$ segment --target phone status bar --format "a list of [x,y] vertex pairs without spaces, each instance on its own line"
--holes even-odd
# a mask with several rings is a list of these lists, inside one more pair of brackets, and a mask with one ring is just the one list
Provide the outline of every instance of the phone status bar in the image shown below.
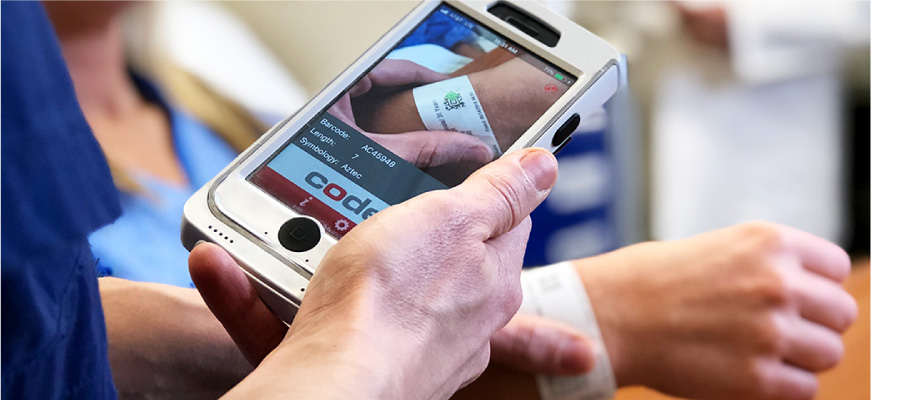
[[567,86],[570,86],[576,81],[570,74],[552,67],[549,63],[512,43],[511,43],[501,36],[478,24],[446,5],[443,5],[437,10],[456,22],[469,29],[486,40],[507,51],[523,60]]

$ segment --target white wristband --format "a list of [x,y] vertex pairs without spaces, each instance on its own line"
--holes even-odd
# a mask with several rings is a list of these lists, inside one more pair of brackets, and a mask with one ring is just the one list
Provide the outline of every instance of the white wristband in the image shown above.
[[413,97],[419,114],[427,130],[440,130],[461,132],[478,138],[493,150],[495,157],[502,154],[501,150],[474,89],[466,75],[417,87],[413,89]]
[[565,323],[587,334],[599,345],[594,368],[586,374],[574,376],[556,376],[538,375],[537,380],[541,398],[545,400],[609,399],[613,397],[617,387],[614,375],[591,304],[580,278],[571,263],[566,262],[544,267],[525,270],[521,276],[523,299],[519,312],[546,317]]

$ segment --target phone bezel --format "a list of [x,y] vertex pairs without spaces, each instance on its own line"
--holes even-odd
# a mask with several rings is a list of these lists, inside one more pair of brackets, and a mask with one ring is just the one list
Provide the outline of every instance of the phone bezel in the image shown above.
[[[542,20],[560,31],[561,37],[556,46],[551,48],[520,32],[487,11],[497,1],[428,1],[419,5],[300,110],[242,154],[210,184],[207,200],[210,211],[240,234],[260,246],[296,273],[309,278],[330,247],[337,243],[337,239],[325,233],[318,245],[307,252],[296,253],[283,249],[277,238],[278,229],[288,219],[298,217],[298,213],[251,183],[246,179],[257,167],[285,145],[295,134],[323,109],[344,93],[354,82],[390,51],[416,26],[442,3],[452,6],[468,17],[489,28],[562,70],[576,77],[576,81],[564,95],[545,112],[525,134],[509,148],[508,152],[534,145],[546,131],[610,66],[617,63],[619,55],[610,45],[572,22],[533,2],[515,3],[515,7]],[[267,266],[256,266],[270,271],[260,273],[269,276],[276,272]],[[284,267],[276,267],[277,275],[285,276]],[[590,52],[583,51],[585,47],[597,50]]]

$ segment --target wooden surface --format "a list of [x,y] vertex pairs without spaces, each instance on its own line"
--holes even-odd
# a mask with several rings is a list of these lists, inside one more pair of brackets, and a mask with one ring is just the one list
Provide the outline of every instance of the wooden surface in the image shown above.
[[[870,400],[870,259],[863,259],[854,261],[854,266],[850,276],[844,286],[858,302],[859,310],[859,316],[856,322],[844,335],[845,355],[844,360],[835,368],[820,375],[820,389],[816,400]],[[619,391],[614,400],[670,400],[675,399],[644,388],[627,388]]]

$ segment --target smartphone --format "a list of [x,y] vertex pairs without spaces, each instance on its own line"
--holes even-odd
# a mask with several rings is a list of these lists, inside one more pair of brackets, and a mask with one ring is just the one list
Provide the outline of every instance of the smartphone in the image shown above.
[[341,237],[375,213],[427,191],[444,189],[457,185],[478,168],[508,152],[534,145],[558,152],[578,126],[581,116],[600,108],[618,89],[620,54],[606,42],[534,1],[427,1],[420,4],[298,112],[270,130],[188,200],[183,210],[182,243],[190,250],[200,239],[215,243],[227,250],[242,267],[271,311],[290,324],[322,257]]

